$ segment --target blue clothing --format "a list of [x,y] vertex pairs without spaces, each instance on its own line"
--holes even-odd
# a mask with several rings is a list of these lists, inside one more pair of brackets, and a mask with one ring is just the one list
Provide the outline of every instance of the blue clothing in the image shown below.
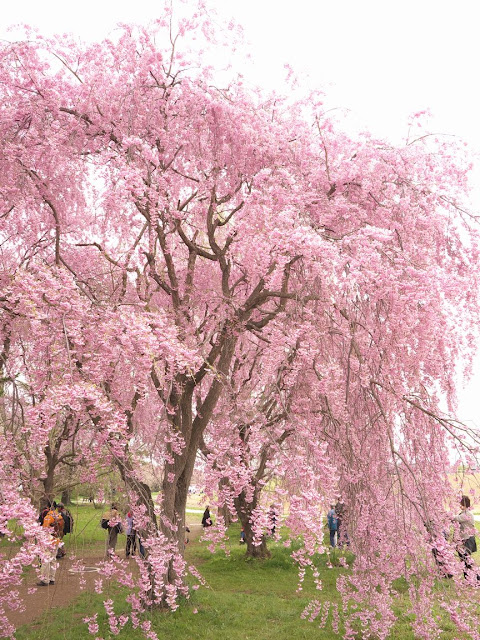
[[334,509],[330,509],[327,515],[328,528],[329,528],[332,533],[333,530],[333,532],[337,531],[338,525],[338,521],[336,513]]

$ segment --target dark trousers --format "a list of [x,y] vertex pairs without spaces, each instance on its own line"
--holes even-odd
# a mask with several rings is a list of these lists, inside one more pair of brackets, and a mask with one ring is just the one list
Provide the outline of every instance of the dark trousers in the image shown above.
[[474,567],[474,562],[471,555],[471,551],[466,547],[462,547],[462,548],[458,550],[458,554],[461,560],[464,564],[464,577],[466,578],[469,571]]
[[330,529],[330,545],[333,547],[337,546],[336,545],[335,540],[336,530],[334,530]]
[[107,545],[106,550],[106,556],[108,557],[110,551],[115,552],[116,544],[117,543],[118,531],[117,526],[113,526],[115,527],[108,527]]
[[133,534],[127,534],[126,545],[126,556],[128,556],[131,554],[135,554],[136,550],[136,533],[131,533]]

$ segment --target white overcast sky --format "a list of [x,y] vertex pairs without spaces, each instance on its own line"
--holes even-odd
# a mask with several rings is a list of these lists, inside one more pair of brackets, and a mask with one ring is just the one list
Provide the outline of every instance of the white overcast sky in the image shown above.
[[[408,115],[427,108],[432,114],[429,126],[432,131],[459,136],[471,144],[474,151],[480,152],[480,93],[478,79],[480,75],[480,0],[327,0],[210,0],[217,8],[219,14],[242,24],[254,65],[248,71],[254,83],[272,86],[285,75],[284,64],[288,63],[303,77],[309,76],[310,84],[326,89],[329,106],[347,110],[351,123],[398,142],[406,136]],[[21,21],[37,27],[45,34],[72,32],[88,41],[108,36],[119,22],[145,23],[158,16],[163,0],[85,0],[78,2],[54,0],[2,0],[0,12],[0,38],[12,39],[6,28]],[[476,401],[480,376],[461,394],[460,417],[480,425],[480,407]],[[480,211],[480,196],[472,205]]]

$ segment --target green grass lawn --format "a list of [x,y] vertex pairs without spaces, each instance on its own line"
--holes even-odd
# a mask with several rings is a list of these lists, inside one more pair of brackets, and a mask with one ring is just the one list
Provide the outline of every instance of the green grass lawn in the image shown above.
[[[336,637],[330,630],[319,630],[318,625],[301,619],[300,615],[311,598],[319,594],[314,588],[312,581],[307,581],[301,594],[296,593],[298,575],[290,556],[290,550],[277,543],[271,543],[272,558],[262,562],[249,561],[245,560],[245,548],[238,545],[239,529],[237,525],[232,531],[230,544],[231,554],[228,558],[222,551],[212,555],[199,541],[191,542],[187,549],[188,561],[196,564],[209,586],[193,592],[190,600],[185,602],[176,612],[155,612],[151,614],[153,626],[160,638],[176,639],[223,640],[267,640],[332,639]],[[122,612],[125,592],[122,588],[111,585],[106,595],[84,593],[69,607],[58,610],[33,624],[20,628],[17,633],[19,640],[43,640],[78,639],[90,637],[82,619],[94,611],[99,611],[99,621],[106,622],[102,601],[107,597],[115,596],[117,614]],[[328,570],[323,562],[322,572],[325,583],[325,593],[335,597],[334,582],[340,568]],[[141,639],[144,635],[128,626],[117,637],[123,639]],[[99,634],[103,637],[110,638],[109,634]]]
[[[337,566],[332,569],[327,568],[325,557],[319,557],[318,564],[323,585],[323,591],[316,590],[312,579],[307,576],[301,593],[296,592],[298,578],[297,571],[290,557],[291,549],[285,549],[281,543],[270,543],[272,558],[261,562],[245,559],[245,549],[238,544],[239,528],[237,524],[231,528],[229,546],[231,553],[228,557],[222,551],[212,555],[199,541],[191,542],[187,549],[187,560],[198,567],[209,587],[192,592],[192,597],[175,612],[151,612],[150,619],[159,637],[171,640],[301,640],[334,640],[342,637],[333,633],[330,626],[320,630],[318,623],[301,619],[301,613],[311,599],[340,602],[335,587],[336,577],[347,570]],[[58,609],[31,625],[20,628],[17,633],[18,640],[56,640],[65,639],[72,640],[91,637],[82,619],[98,611],[100,623],[107,621],[101,601],[111,596],[115,601],[116,613],[122,613],[126,591],[114,584],[106,586],[106,594],[83,593],[74,603],[64,609]],[[102,510],[81,504],[71,509],[75,518],[75,535],[66,537],[67,548],[79,555],[103,549],[105,534],[99,525]],[[413,640],[414,636],[409,628],[409,621],[405,614],[407,607],[406,595],[400,589],[397,612],[399,619],[389,640]],[[116,638],[139,640],[143,635],[128,624]],[[461,639],[447,621],[441,640]],[[101,628],[100,636],[105,639],[114,637]]]

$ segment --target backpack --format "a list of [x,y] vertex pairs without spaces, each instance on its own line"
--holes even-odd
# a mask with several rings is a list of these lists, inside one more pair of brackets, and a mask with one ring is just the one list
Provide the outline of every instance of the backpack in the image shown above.
[[332,531],[337,531],[338,527],[338,520],[336,516],[335,512],[328,512],[327,518],[328,524],[328,528]]
[[56,537],[60,537],[63,531],[64,526],[64,522],[61,514],[53,510],[49,510],[45,516],[43,522],[43,527],[53,528],[53,535]]
[[474,535],[463,541],[464,546],[470,553],[474,553],[478,550],[477,549],[476,539]]

